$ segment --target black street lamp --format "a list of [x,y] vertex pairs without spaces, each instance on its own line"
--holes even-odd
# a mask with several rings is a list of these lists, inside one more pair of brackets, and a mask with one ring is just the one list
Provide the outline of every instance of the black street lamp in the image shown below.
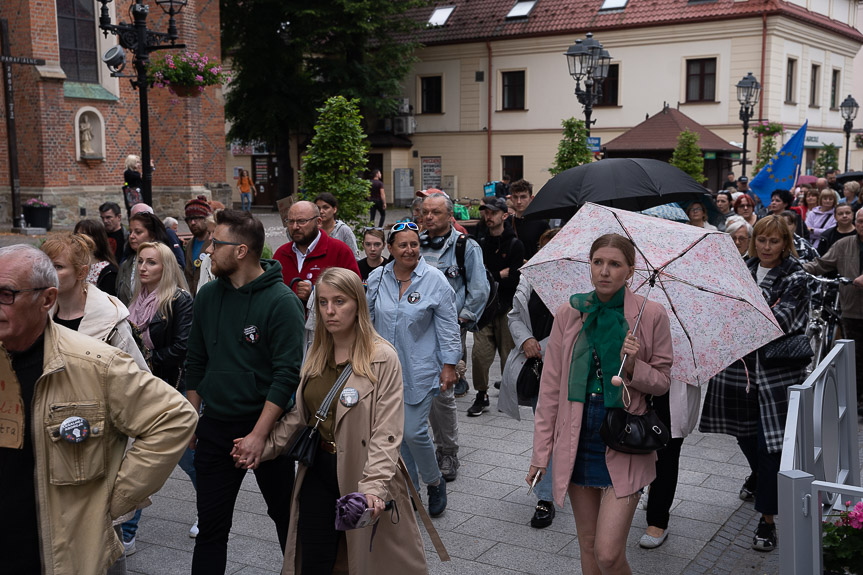
[[[586,120],[587,135],[590,136],[591,125],[596,122],[591,120],[593,105],[599,101],[602,95],[601,84],[607,78],[611,58],[600,42],[594,39],[592,33],[587,33],[586,38],[577,40],[575,44],[569,48],[565,54],[568,64],[570,74],[576,82],[575,94],[578,100],[584,107],[584,112]],[[584,89],[580,86],[583,79]]]
[[[132,78],[131,85],[139,90],[141,137],[141,152],[143,187],[141,191],[144,203],[152,206],[152,176],[149,129],[147,64],[151,53],[163,49],[185,48],[185,44],[176,44],[178,33],[175,18],[187,4],[187,0],[155,0],[156,4],[169,16],[168,33],[149,31],[145,25],[150,9],[142,0],[136,0],[130,7],[135,24],[122,23],[112,24],[107,5],[113,0],[99,0],[101,7],[99,26],[106,38],[110,32],[118,37],[120,46],[134,54],[135,75],[123,76],[121,72],[125,66],[125,54],[122,49],[115,47],[108,50],[102,58],[111,72],[111,76]],[[166,41],[171,44],[160,44]]]
[[737,90],[737,99],[741,106],[739,114],[739,118],[743,123],[743,140],[742,163],[742,175],[746,176],[747,154],[747,141],[749,122],[754,114],[754,107],[758,100],[761,89],[761,86],[750,71],[736,86]]
[[843,129],[846,135],[845,164],[844,172],[848,172],[849,168],[850,137],[853,126],[853,122],[859,109],[859,106],[855,99],[849,94],[846,99],[840,104],[840,109],[842,117],[845,121]]

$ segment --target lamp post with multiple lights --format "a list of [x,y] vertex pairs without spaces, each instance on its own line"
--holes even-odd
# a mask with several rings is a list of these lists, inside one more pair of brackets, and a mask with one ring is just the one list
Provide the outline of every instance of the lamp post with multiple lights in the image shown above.
[[737,97],[740,107],[739,117],[743,124],[742,176],[746,176],[747,154],[747,139],[750,120],[754,114],[754,106],[757,104],[761,89],[761,85],[750,71],[736,86],[737,90]]
[[845,163],[844,171],[849,172],[849,161],[850,143],[851,131],[853,127],[853,122],[859,110],[859,106],[855,99],[849,94],[846,99],[840,104],[840,110],[842,117],[845,121],[843,129],[846,136]]
[[[601,43],[594,39],[592,33],[587,33],[585,40],[580,39],[565,52],[570,74],[576,82],[575,94],[579,102],[584,106],[587,133],[589,137],[592,123],[591,117],[594,104],[598,102],[602,94],[601,84],[607,78],[611,58],[608,51],[604,49]],[[585,84],[582,89],[582,80]]]
[[[147,69],[150,53],[164,49],[180,49],[186,46],[182,44],[177,44],[178,34],[175,18],[186,5],[188,0],[155,0],[156,4],[169,16],[168,29],[167,33],[155,32],[147,29],[146,23],[150,8],[141,0],[137,0],[130,6],[134,24],[124,23],[112,24],[108,7],[112,0],[98,0],[101,4],[99,27],[107,38],[109,33],[118,36],[120,46],[109,49],[102,58],[114,77],[131,77],[131,85],[139,90],[140,110],[142,177],[143,182],[141,192],[144,203],[152,206],[152,170],[151,166],[148,103],[148,90]],[[126,62],[124,49],[131,51],[134,55],[135,74],[127,76],[121,74]]]

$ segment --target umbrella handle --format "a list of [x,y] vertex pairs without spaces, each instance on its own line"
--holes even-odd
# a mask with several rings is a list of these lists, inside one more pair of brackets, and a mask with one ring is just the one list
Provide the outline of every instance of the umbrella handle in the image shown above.
[[[654,285],[655,281],[656,272],[654,272],[648,284],[648,289],[644,296],[644,298],[631,333],[633,333],[637,330],[646,304],[648,299],[648,296]],[[623,382],[622,375],[625,363],[628,358],[628,354],[625,354],[622,361],[617,375],[612,377],[611,383],[616,386],[620,386]]]

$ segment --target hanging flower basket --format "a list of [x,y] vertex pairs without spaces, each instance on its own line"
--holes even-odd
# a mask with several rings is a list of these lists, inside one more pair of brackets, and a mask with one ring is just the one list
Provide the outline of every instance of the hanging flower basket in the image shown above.
[[155,87],[168,89],[174,95],[185,98],[199,96],[205,87],[215,85],[221,85],[230,81],[230,76],[222,68],[218,61],[205,55],[189,51],[178,54],[168,54],[152,59],[147,68],[148,81]]
[[863,133],[856,133],[854,137],[854,141],[857,148],[863,148]]

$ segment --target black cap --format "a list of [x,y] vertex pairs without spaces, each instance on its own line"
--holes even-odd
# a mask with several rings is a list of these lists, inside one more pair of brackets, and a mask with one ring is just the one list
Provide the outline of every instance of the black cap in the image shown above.
[[491,196],[487,196],[482,199],[483,203],[479,206],[479,210],[483,210],[485,209],[489,210],[507,212],[508,208],[504,199],[499,197]]

